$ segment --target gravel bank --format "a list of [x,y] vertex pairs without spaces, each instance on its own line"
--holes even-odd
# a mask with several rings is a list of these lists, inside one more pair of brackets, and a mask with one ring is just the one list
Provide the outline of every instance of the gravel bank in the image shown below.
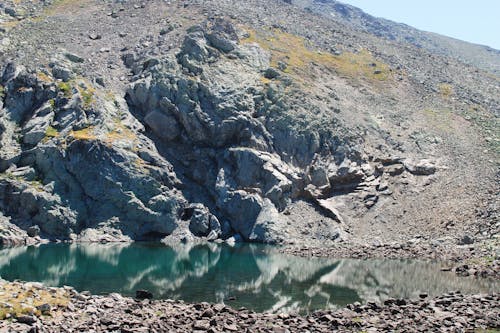
[[[25,308],[29,308],[28,302],[35,303],[43,296],[47,302],[17,315],[16,319],[9,318],[0,321],[0,332],[105,332],[109,331],[120,332],[315,332],[338,331],[386,331],[427,332],[431,331],[448,332],[482,329],[500,329],[500,294],[484,295],[464,295],[459,292],[449,293],[433,299],[428,299],[426,295],[421,295],[419,300],[389,299],[382,304],[370,303],[363,305],[356,303],[339,310],[317,311],[308,315],[255,313],[245,309],[233,309],[222,304],[210,304],[206,303],[188,304],[180,301],[164,300],[137,300],[114,294],[106,296],[96,296],[84,293],[79,293],[69,287],[61,288],[46,288],[39,284],[1,281],[0,287],[3,297],[7,293],[15,293],[20,297],[31,295],[23,303]],[[6,302],[2,302],[2,311],[6,312]],[[47,298],[47,294],[58,295],[53,298]]]

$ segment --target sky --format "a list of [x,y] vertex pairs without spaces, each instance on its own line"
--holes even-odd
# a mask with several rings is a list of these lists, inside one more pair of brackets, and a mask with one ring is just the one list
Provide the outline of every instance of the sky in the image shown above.
[[341,2],[353,5],[374,16],[381,17],[394,21],[407,24],[421,30],[434,32],[478,44],[486,45],[500,50],[500,0],[381,0],[338,0]]

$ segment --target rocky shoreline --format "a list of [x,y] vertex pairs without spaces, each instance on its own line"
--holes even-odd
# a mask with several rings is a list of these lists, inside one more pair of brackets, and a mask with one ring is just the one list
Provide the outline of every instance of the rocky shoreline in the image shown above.
[[295,245],[286,246],[280,250],[284,253],[306,257],[319,257],[352,258],[362,259],[371,258],[400,259],[423,259],[438,260],[447,264],[443,266],[442,270],[447,271],[452,271],[461,276],[470,276],[487,277],[500,279],[500,260],[498,240],[493,239],[480,242],[474,244],[462,245],[424,241],[403,243],[392,243],[372,245],[346,244],[339,244],[334,247],[310,247],[302,245]]
[[235,309],[223,304],[196,303],[190,304],[181,301],[165,300],[135,299],[123,297],[118,294],[103,296],[91,295],[87,292],[78,293],[72,287],[56,288],[49,288],[37,283],[27,283],[0,281],[0,297],[3,301],[8,295],[16,294],[18,304],[22,304],[23,310],[17,316],[8,312],[9,306],[8,302],[1,302],[0,316],[8,318],[0,321],[0,332],[101,332],[105,331],[124,332],[312,332],[339,331],[395,331],[420,332],[429,331],[450,332],[481,329],[500,329],[500,293],[488,295],[464,295],[457,291],[430,299],[423,293],[418,300],[389,299],[382,304],[371,303],[365,304],[354,303],[342,309],[317,311],[306,315],[279,313],[256,313],[243,308]]

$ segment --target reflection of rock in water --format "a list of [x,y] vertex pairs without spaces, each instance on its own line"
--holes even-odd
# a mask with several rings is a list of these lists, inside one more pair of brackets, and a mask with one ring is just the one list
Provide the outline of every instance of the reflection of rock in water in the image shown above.
[[119,257],[122,251],[130,245],[130,243],[115,243],[93,244],[76,243],[69,246],[71,252],[77,251],[81,251],[84,256],[95,258],[103,262],[108,263],[113,266],[117,266],[119,263]]
[[25,253],[27,248],[28,247],[24,247],[18,246],[20,247],[16,247],[8,248],[0,250],[0,269],[7,265],[13,260],[20,255]]
[[0,276],[9,280],[17,279],[43,282],[49,285],[72,285],[78,290],[89,290],[94,293],[119,292],[126,295],[134,295],[136,289],[148,289],[158,298],[176,298],[191,302],[225,302],[236,308],[243,306],[258,311],[308,311],[320,308],[333,308],[357,301],[380,301],[388,297],[413,297],[420,292],[439,294],[451,289],[466,292],[485,292],[498,289],[498,283],[460,278],[454,275],[440,272],[438,264],[410,261],[368,260],[335,260],[323,258],[304,258],[280,254],[268,247],[249,245],[230,247],[213,244],[191,244],[168,247],[156,244],[49,244],[38,247],[23,247],[0,250]]
[[499,286],[497,282],[486,280],[473,280],[459,277],[452,273],[445,273],[440,271],[440,265],[436,263],[423,262],[408,260],[347,260],[339,260],[339,265],[328,274],[321,277],[320,283],[327,284],[355,289],[364,301],[381,301],[389,297],[406,298],[414,298],[423,292],[433,295],[438,295],[448,291],[459,290],[463,292],[487,292]]
[[[200,278],[207,274],[210,268],[214,267],[218,263],[220,256],[221,248],[212,244],[194,246],[190,244],[180,244],[175,247],[175,257],[170,264],[172,274],[167,278],[163,278],[156,276],[148,279],[151,284],[154,285],[159,295],[165,294],[168,291],[174,291],[180,288],[185,280],[191,278],[196,277]],[[161,277],[161,268],[159,274]]]
[[[267,310],[272,312],[281,311],[287,312],[297,310],[313,309],[318,307],[325,308],[330,308],[335,307],[334,291],[330,286],[319,283],[320,278],[331,271],[334,270],[338,263],[329,259],[319,258],[308,258],[288,256],[275,252],[270,251],[264,256],[256,256],[256,264],[260,271],[260,276],[255,280],[250,283],[236,287],[238,291],[249,290],[253,292],[259,291],[271,285],[273,286],[271,294],[275,299],[275,303]],[[357,300],[358,298],[354,290],[342,290],[343,293],[349,293],[351,298]]]

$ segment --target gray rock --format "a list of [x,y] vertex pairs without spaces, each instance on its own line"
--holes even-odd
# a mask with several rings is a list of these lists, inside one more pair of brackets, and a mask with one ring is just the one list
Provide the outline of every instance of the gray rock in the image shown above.
[[15,18],[16,17],[18,16],[16,9],[11,7],[5,7],[4,11],[6,14],[11,16]]
[[279,77],[280,75],[280,74],[276,69],[269,67],[271,68],[266,69],[266,71],[264,73],[264,77],[268,79],[275,79]]
[[338,222],[342,224],[344,224],[344,220],[341,215],[339,211],[337,209],[333,200],[322,200],[320,199],[316,201],[322,209],[325,210],[327,216],[331,217],[333,219]]
[[210,33],[206,35],[207,40],[209,41],[210,45],[219,50],[225,53],[232,52],[235,48],[235,43],[227,38],[223,34],[214,32],[216,33]]
[[43,314],[46,315],[50,313],[51,309],[51,308],[50,304],[45,303],[40,305],[39,304],[36,308]]
[[70,61],[76,63],[82,63],[86,60],[80,56],[76,54],[67,52],[63,55]]
[[190,221],[189,226],[190,231],[195,235],[200,237],[207,236],[211,230],[210,225],[211,215],[208,209],[202,204],[192,204],[188,206],[190,207],[184,209],[184,214],[183,218],[189,218]]
[[405,168],[411,173],[417,175],[431,175],[435,173],[436,172],[436,168],[435,164],[431,161],[426,159],[424,159],[417,162],[412,160],[405,160],[404,163]]
[[263,206],[248,237],[249,241],[271,244],[283,243],[286,241],[288,218],[284,215],[279,213],[275,206],[274,206],[270,200],[264,198]]
[[219,200],[219,206],[228,216],[233,230],[241,234],[245,239],[249,239],[251,233],[255,222],[263,206],[263,199],[259,196],[255,194],[250,194],[241,190],[229,192]]
[[464,235],[460,240],[459,238],[458,245],[470,245],[474,243],[474,238],[469,235]]
[[150,291],[146,290],[138,290],[137,289],[135,298],[140,300],[145,299],[151,299],[153,298],[153,294]]
[[10,218],[6,217],[0,211],[0,246],[13,246],[24,245],[28,236],[26,232],[14,224],[10,222]]
[[58,64],[57,64],[52,67],[52,74],[54,78],[59,79],[65,82],[67,82],[75,77],[75,75],[71,69],[65,67]]
[[144,119],[144,120],[153,131],[157,135],[161,138],[168,141],[173,140],[178,137],[181,131],[180,125],[174,117],[170,115],[166,115],[159,111],[153,111],[148,113]]
[[233,244],[244,242],[244,241],[243,237],[240,234],[236,234],[232,236],[225,240],[226,243],[230,245],[235,245]]
[[22,178],[28,181],[32,181],[36,178],[36,173],[35,169],[29,166],[25,166],[27,167],[22,167],[14,169],[15,170],[7,171],[14,177]]
[[406,167],[401,164],[395,164],[391,165],[384,167],[384,171],[388,173],[388,174],[392,176],[396,176],[401,174],[404,172],[405,168]]
[[206,37],[210,45],[224,53],[227,53],[235,50],[238,37],[234,27],[228,20],[217,19],[214,24],[208,27],[208,31],[206,33]]
[[47,128],[49,127],[54,117],[54,113],[50,104],[46,104],[40,108],[41,109],[36,110],[32,118],[27,122],[23,128],[24,133],[23,139],[23,143],[31,145],[35,145],[41,141],[46,135]]
[[39,235],[40,231],[40,227],[37,225],[33,226],[32,226],[27,229],[27,233],[29,237],[35,237]]
[[19,323],[27,324],[30,325],[34,324],[37,320],[35,316],[31,315],[21,315],[16,318]]

